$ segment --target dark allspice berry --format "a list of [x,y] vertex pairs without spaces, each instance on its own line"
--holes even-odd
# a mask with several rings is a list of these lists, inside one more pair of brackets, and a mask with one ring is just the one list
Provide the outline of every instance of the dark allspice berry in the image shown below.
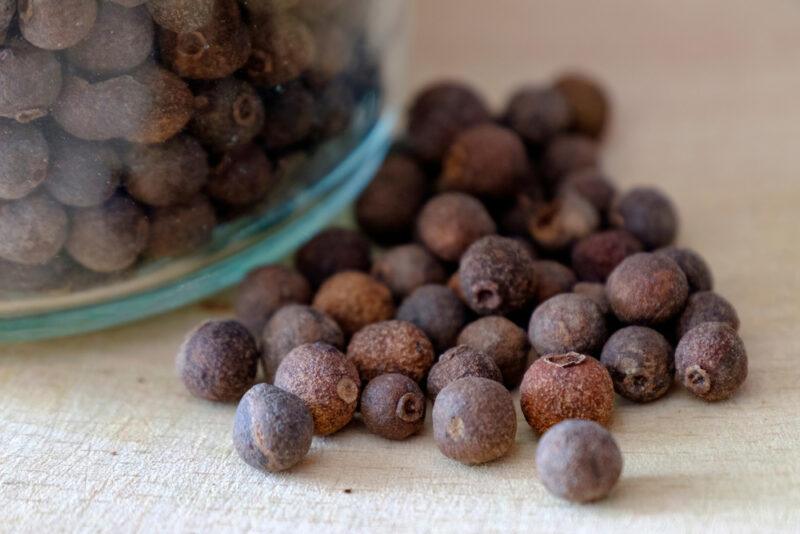
[[347,349],[347,356],[356,366],[364,383],[384,373],[400,373],[418,382],[425,378],[435,359],[433,346],[422,330],[407,321],[393,320],[380,322],[366,326],[354,334]]
[[361,415],[367,429],[372,433],[385,438],[395,440],[403,440],[423,429],[426,410],[426,400],[424,395],[416,382],[404,375],[395,373],[390,373],[378,376],[370,381],[364,389],[361,396],[360,409]]
[[61,50],[77,44],[90,34],[97,16],[97,0],[18,0],[19,23],[21,32],[25,39],[36,47],[51,50]]
[[46,263],[56,256],[66,240],[69,222],[67,214],[61,206],[44,193],[35,193],[24,198],[10,202],[0,203],[0,258],[25,265],[38,265]]
[[210,241],[213,230],[217,223],[216,213],[212,205],[204,195],[200,194],[189,200],[184,204],[154,209],[149,213],[150,227],[149,238],[145,255],[151,258],[173,257],[188,253],[195,250]]
[[374,261],[371,272],[372,276],[389,287],[396,299],[403,299],[421,286],[431,284],[443,284],[447,278],[447,273],[439,261],[422,246],[415,244],[407,244],[398,246],[388,250]]
[[315,108],[316,117],[315,126],[315,135],[321,139],[329,139],[345,132],[349,126],[355,110],[356,104],[353,88],[343,79],[337,79],[329,83],[316,95]]
[[240,322],[229,321],[206,321],[190,333],[179,350],[176,365],[179,376],[190,393],[197,397],[214,401],[228,402],[239,400],[252,385],[256,377],[259,352],[254,338]]
[[300,82],[294,83],[290,82],[274,88],[267,95],[262,94],[265,111],[264,125],[261,134],[262,141],[268,150],[282,150],[302,142],[312,134],[316,121],[315,97]]
[[429,398],[435,402],[440,392],[451,383],[462,378],[470,376],[487,378],[502,383],[503,378],[501,371],[492,357],[481,351],[465,345],[460,345],[450,349],[441,355],[437,363],[431,368],[427,381],[427,393]]
[[669,247],[665,247],[655,251],[655,253],[667,256],[677,263],[687,277],[691,293],[709,291],[713,289],[713,276],[710,268],[704,259],[695,251],[689,248]]
[[226,207],[234,208],[254,205],[267,197],[276,184],[277,178],[273,170],[272,164],[262,149],[255,144],[251,143],[225,153],[219,162],[211,171],[207,188],[207,192],[212,199]]
[[210,24],[214,16],[214,7],[221,0],[147,0],[147,6],[153,19],[159,26],[178,33],[190,32]]
[[607,497],[617,482],[623,469],[623,461],[620,449],[613,437],[606,429],[592,421],[572,419],[557,424],[545,433],[538,442],[536,454],[536,467],[538,476],[547,490],[556,496],[569,501],[581,503],[594,501]]
[[679,382],[697,397],[707,401],[719,401],[731,397],[745,381],[748,373],[748,360],[744,344],[733,328],[724,323],[703,323],[686,333],[678,344],[675,353],[676,376]]
[[540,145],[555,135],[567,129],[572,118],[570,109],[564,95],[555,89],[538,87],[522,87],[510,97],[505,114],[505,121],[528,143],[534,145]]
[[473,243],[462,257],[459,268],[460,284],[466,300],[471,309],[480,315],[502,314],[522,309],[533,299],[538,282],[533,266],[533,260],[526,248],[515,239],[492,236],[488,236]]
[[585,136],[573,134],[565,134],[554,137],[547,145],[542,156],[542,165],[545,175],[551,184],[557,184],[570,174],[581,169],[598,167],[600,158],[598,146],[596,142]]
[[371,264],[371,245],[365,237],[356,231],[343,228],[334,227],[322,231],[304,245],[296,252],[294,260],[296,268],[307,277],[313,287],[318,287],[331,276],[342,271],[369,271]]
[[593,234],[580,240],[572,249],[572,266],[579,278],[584,281],[595,282],[604,282],[615,268],[627,257],[636,253],[642,252],[643,248],[640,242],[629,232],[622,230],[608,230]]
[[550,260],[535,260],[533,266],[537,281],[537,287],[535,297],[535,301],[539,303],[543,302],[558,294],[570,292],[577,281],[575,274],[570,268],[558,262]]
[[242,459],[251,466],[269,472],[279,472],[290,468],[300,462],[307,455],[312,442],[314,425],[310,412],[299,397],[268,384],[257,384],[247,391],[239,403],[234,421],[233,438],[234,446]]
[[605,318],[602,312],[595,302],[588,297],[573,293],[564,293],[553,297],[538,306],[531,317],[529,328],[529,336],[532,344],[538,353],[543,355],[575,352],[598,356],[606,339],[607,333]]
[[691,295],[683,312],[678,321],[678,337],[682,338],[686,333],[702,323],[711,322],[725,323],[735,330],[739,329],[740,321],[736,310],[731,303],[721,296],[711,291],[702,291]]
[[572,352],[565,354],[553,354],[541,357],[529,367],[524,376],[520,388],[521,409],[528,423],[537,433],[541,434],[554,425],[566,419],[589,419],[606,426],[610,423],[613,414],[614,398],[614,390],[612,381],[606,368],[598,361],[592,357]]
[[312,297],[312,291],[308,282],[303,275],[291,268],[283,265],[267,265],[251,270],[240,284],[235,298],[234,307],[237,318],[255,335],[260,335],[265,325],[272,315],[288,304],[308,304]]
[[470,195],[457,192],[439,194],[428,201],[422,209],[417,220],[417,232],[423,244],[438,257],[447,262],[456,262],[472,243],[485,236],[496,233],[496,226],[490,215],[482,203]]
[[616,392],[627,399],[637,402],[649,402],[657,399],[666,394],[673,380],[674,366],[673,350],[668,341],[659,333],[649,328],[636,326],[631,326],[619,330],[610,337],[602,350],[601,361],[606,367],[612,379]]
[[313,343],[297,347],[284,357],[275,375],[274,385],[301,398],[309,409],[314,421],[314,433],[320,435],[329,435],[343,428],[352,418],[358,402],[360,390],[360,381],[357,369],[338,349],[323,343]]
[[89,207],[99,205],[109,199],[118,188],[122,171],[122,162],[113,148],[103,144],[85,141],[63,134],[51,136],[49,140],[50,154],[50,165],[47,178],[44,185],[50,195],[64,205],[75,207]]
[[429,284],[419,287],[404,299],[397,311],[397,318],[412,323],[418,327],[426,334],[433,344],[438,354],[454,345],[459,332],[467,320],[467,310],[464,304],[452,290],[442,285]]
[[350,337],[362,328],[370,324],[391,319],[396,312],[390,289],[368,275],[357,271],[345,271],[332,276],[320,287],[313,301],[313,306],[331,316],[341,327],[346,337]]
[[672,243],[676,236],[679,223],[677,213],[671,201],[665,195],[655,188],[640,187],[629,191],[619,198],[613,207],[610,217],[611,222],[616,226],[627,230],[642,242],[645,248],[650,250],[666,246]]
[[205,145],[217,152],[224,152],[241,146],[251,142],[263,127],[265,115],[263,103],[252,85],[245,81],[227,78],[204,86],[195,96],[194,115],[189,125],[190,132]]
[[666,256],[647,253],[639,253],[628,257],[619,264],[609,277],[606,286],[607,295],[614,313],[621,322],[648,325],[663,323],[682,311],[686,303],[689,291],[688,283],[685,275],[678,265]]
[[606,128],[610,114],[610,103],[605,91],[596,81],[580,74],[574,73],[569,73],[560,77],[555,83],[555,87],[566,99],[572,115],[572,127],[577,131],[585,135],[595,138],[601,138]]
[[62,67],[54,53],[36,48],[21,40],[15,40],[0,48],[0,117],[11,118],[23,123],[32,121],[48,114],[50,107],[58,98],[62,85]]
[[600,218],[598,212],[590,202],[583,197],[567,190],[550,202],[535,207],[528,221],[528,230],[535,243],[543,249],[551,251],[560,251],[567,248],[577,241],[592,234],[600,226]]
[[441,452],[448,457],[468,465],[477,465],[501,458],[509,452],[514,444],[517,427],[516,415],[511,395],[502,384],[496,381],[479,377],[465,377],[450,384],[439,393],[432,413],[434,437]]
[[0,177],[0,200],[14,200],[24,197],[33,191],[47,178],[49,162],[49,149],[47,141],[38,128],[31,124],[20,124],[8,120],[0,119]]
[[466,345],[491,357],[497,365],[502,375],[504,384],[510,389],[518,385],[525,371],[531,350],[531,346],[525,331],[511,321],[501,316],[487,316],[467,325],[458,336],[457,345]]
[[271,87],[297,79],[313,65],[317,54],[317,47],[314,37],[306,23],[293,15],[285,13],[253,18],[250,22],[250,31],[253,41],[253,49],[246,65],[245,71],[250,81],[260,87]]
[[596,168],[591,167],[576,170],[565,175],[561,187],[561,191],[571,191],[580,195],[590,202],[601,215],[606,216],[609,210],[617,193],[616,189],[609,179],[603,172]]

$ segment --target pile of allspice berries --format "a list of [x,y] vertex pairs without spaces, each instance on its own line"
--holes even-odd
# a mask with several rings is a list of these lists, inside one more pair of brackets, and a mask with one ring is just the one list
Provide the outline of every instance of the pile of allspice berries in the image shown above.
[[[248,464],[269,471],[285,470],[303,459],[314,435],[331,435],[346,426],[358,413],[367,430],[386,439],[402,440],[420,431],[431,400],[434,438],[443,455],[471,466],[506,456],[516,440],[517,416],[510,390],[520,387],[520,409],[539,439],[536,456],[537,474],[548,491],[573,502],[588,502],[607,496],[622,472],[622,455],[607,427],[614,413],[614,393],[641,404],[662,398],[676,382],[704,401],[720,401],[733,395],[747,377],[747,359],[734,306],[714,291],[710,268],[696,251],[673,246],[679,222],[673,203],[660,191],[646,186],[619,193],[601,165],[599,148],[611,114],[607,93],[592,78],[570,72],[549,86],[524,86],[512,96],[501,116],[495,118],[480,94],[463,83],[446,81],[423,88],[410,106],[407,131],[354,208],[361,231],[339,228],[324,230],[295,253],[294,266],[270,265],[252,271],[241,284],[236,302],[237,321],[207,321],[191,333],[180,351],[177,368],[192,394],[216,401],[239,401],[233,436],[235,448]],[[254,386],[259,361],[268,381]],[[373,243],[383,248],[373,260]]]

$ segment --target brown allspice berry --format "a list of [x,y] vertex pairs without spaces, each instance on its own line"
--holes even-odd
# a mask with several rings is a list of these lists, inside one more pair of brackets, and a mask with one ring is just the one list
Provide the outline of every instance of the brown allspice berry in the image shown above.
[[337,323],[328,315],[313,308],[302,304],[289,304],[283,306],[274,313],[267,322],[261,334],[261,338],[263,347],[262,360],[267,377],[273,377],[282,360],[289,352],[302,345],[319,342],[327,344],[341,350],[345,349],[345,342],[344,335]]
[[373,180],[359,197],[355,207],[356,218],[361,229],[376,241],[383,243],[391,243],[407,241],[412,237],[414,222],[429,193],[429,186],[424,172],[414,160],[407,156],[399,154],[391,154],[383,164]]
[[611,181],[600,169],[593,167],[586,167],[567,173],[563,178],[561,186],[561,191],[570,190],[582,196],[590,202],[601,215],[606,216],[610,209],[617,192],[616,188]]
[[104,144],[86,141],[64,134],[50,136],[49,140],[50,156],[50,166],[44,186],[50,195],[64,205],[74,207],[89,207],[102,204],[112,196],[119,186],[123,166],[120,158],[113,147]]
[[558,294],[570,292],[577,281],[575,273],[572,269],[556,261],[550,260],[534,260],[533,267],[537,281],[535,301],[539,303],[543,302]]
[[564,293],[553,297],[538,306],[531,317],[529,328],[529,337],[533,346],[540,355],[560,354],[572,352],[598,356],[607,337],[607,331],[605,317],[595,302],[587,296],[571,293]]
[[395,309],[390,289],[367,274],[356,271],[344,271],[331,276],[319,289],[313,301],[313,306],[331,316],[341,327],[346,337],[350,337],[364,327],[370,324],[391,319],[395,313]]
[[686,333],[702,323],[710,322],[725,323],[735,330],[739,329],[740,321],[735,308],[727,299],[712,291],[702,291],[690,295],[685,308],[678,321],[677,333],[679,338],[683,337]]
[[440,180],[440,184],[443,189],[461,191],[478,196],[495,197],[508,197],[515,193],[527,171],[528,159],[525,147],[518,135],[512,130],[490,123],[470,127],[456,136],[444,155]]
[[[153,19],[159,26],[177,33],[191,32],[211,24],[215,15],[215,7],[221,0],[147,0],[147,7]],[[223,3],[228,0],[222,0]]]
[[412,323],[418,327],[426,334],[433,344],[437,352],[441,353],[454,345],[459,332],[467,320],[467,310],[463,302],[447,286],[432,284],[428,284],[415,289],[410,295],[403,300],[397,311],[397,318]]
[[182,131],[191,118],[193,111],[193,96],[186,83],[174,74],[162,68],[146,64],[132,73],[133,77],[145,87],[147,96],[147,106],[142,109],[135,130],[126,136],[127,140],[136,143],[161,143],[166,141]]
[[346,357],[356,365],[363,382],[367,382],[384,373],[400,373],[418,382],[425,378],[435,359],[435,355],[433,346],[423,331],[411,323],[401,320],[389,320],[368,325],[354,334],[348,346]]
[[517,132],[527,143],[534,145],[542,144],[558,133],[565,131],[570,124],[572,117],[568,103],[563,94],[552,88],[528,86],[519,89],[510,98],[505,111],[505,120],[511,128]]
[[611,315],[611,309],[605,289],[605,284],[601,283],[585,282],[578,282],[572,287],[572,292],[589,297],[600,309],[605,316]]
[[265,119],[261,134],[262,143],[270,150],[282,150],[307,140],[313,132],[316,124],[316,106],[314,95],[299,82],[290,82],[271,89],[263,98]]
[[490,215],[482,203],[470,195],[458,192],[451,192],[437,195],[427,202],[420,212],[416,222],[417,232],[423,244],[438,257],[445,261],[456,262],[471,244],[483,237],[496,233],[496,226]]
[[50,159],[48,142],[38,128],[31,124],[21,124],[8,120],[0,119],[0,164],[0,200],[15,200],[26,196],[36,189],[47,178]]
[[546,432],[538,442],[536,453],[536,463],[537,475],[547,490],[555,496],[570,501],[580,503],[595,501],[606,497],[617,483],[623,469],[623,461],[620,449],[610,432],[593,421],[571,419],[559,423]]
[[610,219],[612,224],[628,231],[641,241],[645,248],[650,250],[666,246],[672,243],[677,235],[679,223],[676,210],[670,199],[657,189],[648,187],[641,187],[632,189],[624,194],[617,200],[612,208]]
[[277,177],[273,169],[273,165],[263,150],[255,144],[251,143],[226,152],[212,169],[207,187],[207,192],[212,199],[224,206],[234,208],[254,205],[265,199],[277,184]]
[[61,50],[77,44],[89,35],[96,20],[98,8],[96,0],[17,0],[18,7],[20,31],[27,41],[39,48],[50,50]]
[[313,34],[305,22],[289,13],[280,13],[272,16],[256,17],[250,21],[250,31],[253,41],[253,49],[246,65],[245,72],[249,80],[257,86],[270,87],[297,79],[313,65],[317,54],[317,47]]
[[460,280],[460,276],[458,271],[455,271],[450,277],[447,282],[446,286],[466,305],[466,299],[462,290]]
[[587,355],[571,352],[564,354],[552,354],[543,356],[534,362],[525,373],[520,387],[521,409],[529,425],[539,434],[561,421],[568,419],[589,419],[606,426],[611,422],[614,403],[614,390],[612,381],[606,368],[597,360]]
[[127,196],[116,195],[100,206],[73,210],[69,234],[66,244],[66,249],[72,258],[85,267],[95,272],[108,273],[122,270],[131,266],[146,248],[149,234],[149,220],[141,208]]
[[447,278],[447,273],[439,261],[423,247],[417,244],[406,244],[389,249],[374,261],[371,272],[372,276],[389,287],[396,299],[402,299],[406,297],[419,287],[430,284],[443,284]]
[[440,392],[452,382],[470,376],[486,378],[503,384],[503,376],[497,364],[491,356],[475,348],[465,345],[458,345],[444,352],[430,370],[427,380],[427,394],[430,399],[435,402]]
[[461,258],[459,269],[460,284],[467,303],[472,310],[481,315],[502,314],[519,310],[531,302],[535,295],[538,281],[533,266],[533,260],[526,248],[515,239],[496,236],[487,236],[473,243]]
[[427,86],[417,94],[408,112],[408,142],[414,153],[424,161],[433,162],[440,160],[458,133],[468,128],[491,120],[491,115],[487,105],[481,96],[472,88],[462,83],[453,81],[444,81]]
[[713,275],[709,266],[702,256],[694,250],[688,248],[674,247],[665,247],[655,251],[656,254],[661,254],[669,257],[678,264],[683,271],[687,278],[691,293],[709,291],[713,289]]
[[600,226],[600,218],[598,212],[590,202],[583,197],[573,192],[564,192],[553,200],[547,203],[534,206],[528,221],[528,229],[531,236],[537,245],[543,249],[551,251],[558,251],[568,248],[577,241],[592,234]]
[[517,425],[516,414],[511,395],[501,383],[491,379],[470,376],[454,381],[440,392],[434,405],[432,414],[434,437],[441,452],[446,456],[465,464],[474,465],[485,463],[505,456],[513,447],[516,435]]
[[572,249],[572,266],[575,272],[581,280],[592,282],[604,282],[615,268],[627,257],[636,253],[642,252],[643,248],[640,242],[631,234],[624,230],[608,230],[592,234],[578,241]]
[[301,398],[310,411],[314,421],[314,433],[320,435],[329,435],[341,429],[350,422],[356,409],[360,392],[360,381],[357,369],[338,349],[323,343],[315,343],[298,346],[284,357],[275,375],[274,385]]
[[312,443],[314,424],[309,410],[299,397],[269,384],[257,384],[247,391],[240,401],[236,411],[233,433],[234,446],[240,456],[248,465],[269,472],[279,472],[290,468],[300,462],[307,454]]
[[696,396],[707,401],[716,401],[728,399],[739,389],[746,379],[748,372],[748,360],[744,344],[734,329],[729,324],[712,322],[701,324],[686,333],[679,342],[675,352],[676,377],[680,383]]
[[179,351],[176,362],[178,374],[189,392],[196,397],[214,401],[228,402],[239,400],[253,384],[256,378],[258,359],[258,348],[255,340],[248,330],[238,321],[219,321],[211,320],[203,323],[188,334]]
[[479,319],[467,325],[458,336],[457,345],[465,345],[489,355],[497,365],[502,375],[504,384],[509,388],[513,388],[518,385],[525,371],[531,350],[531,346],[525,331],[508,319],[500,316],[487,316]]
[[679,314],[684,309],[689,293],[689,286],[685,275],[678,265],[666,256],[647,253],[638,253],[628,257],[617,266],[607,280],[606,291],[612,310],[619,320],[625,323],[648,325],[663,323]]
[[263,128],[265,115],[263,103],[253,86],[246,81],[227,78],[219,81],[211,82],[196,93],[193,117],[189,125],[190,132],[205,145],[217,152],[223,152],[250,143]]
[[570,174],[581,169],[598,167],[600,158],[598,145],[595,141],[585,136],[574,134],[563,134],[553,138],[547,145],[542,156],[542,167],[546,178],[552,184],[557,184]]
[[362,419],[368,430],[372,433],[385,438],[395,440],[402,440],[421,431],[424,425],[426,410],[426,399],[418,384],[410,378],[404,375],[396,373],[388,373],[377,376],[368,383],[361,394],[360,409]]
[[664,336],[648,327],[629,326],[616,331],[606,343],[602,351],[601,360],[609,372],[616,392],[627,399],[637,402],[650,402],[665,395],[673,381],[674,369],[673,349]]
[[182,204],[154,209],[149,212],[150,229],[147,247],[144,252],[146,256],[153,258],[176,257],[196,250],[210,242],[214,228],[217,224],[216,213],[212,204],[205,195],[199,194]]
[[322,231],[302,246],[295,254],[294,262],[297,269],[306,276],[313,287],[318,287],[331,276],[342,271],[369,271],[371,264],[371,245],[365,237],[356,231],[344,228],[334,227]]
[[25,265],[37,265],[46,263],[55,257],[61,249],[66,239],[69,223],[67,214],[63,207],[44,193],[35,193],[24,198],[0,204],[0,258]]
[[[310,302],[312,297],[311,287],[303,275],[290,267],[278,264],[261,266],[252,270],[247,274],[238,287],[234,303],[234,307],[237,318],[255,335],[260,335],[267,321],[281,308],[290,304],[306,304]],[[328,342],[333,345],[337,344]]]
[[593,138],[601,138],[606,129],[610,116],[610,101],[605,91],[597,81],[579,73],[566,73],[558,78],[555,83],[555,87],[565,98],[571,111],[572,119],[572,126],[576,131]]
[[47,115],[51,106],[58,98],[62,85],[62,68],[55,54],[49,51],[38,49],[21,40],[13,40],[0,48],[0,117],[12,118],[22,123],[29,122]]

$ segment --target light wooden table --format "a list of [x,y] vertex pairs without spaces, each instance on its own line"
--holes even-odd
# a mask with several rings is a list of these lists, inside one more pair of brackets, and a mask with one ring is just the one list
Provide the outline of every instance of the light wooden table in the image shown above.
[[225,316],[229,311],[202,305],[96,335],[0,348],[0,531],[41,530],[135,531],[304,530],[320,527],[335,531],[680,531],[719,532],[800,529],[800,111],[800,4],[794,0],[674,0],[670,2],[549,0],[418,0],[411,85],[446,74],[478,81],[498,104],[517,82],[546,79],[566,65],[594,70],[613,90],[616,106],[615,125],[607,147],[607,167],[622,184],[657,183],[674,196],[683,214],[682,242],[703,251],[714,268],[718,289],[738,306],[752,368],[745,388],[731,401],[709,406],[675,390],[665,401],[639,407],[620,401],[613,428],[626,458],[623,478],[610,499],[592,506],[571,506],[549,496],[537,481],[533,459],[536,441],[521,419],[516,447],[508,459],[473,469],[443,458],[433,444],[430,429],[405,443],[392,443],[371,437],[358,423],[332,438],[316,439],[307,461],[287,474],[267,476],[245,466],[230,447],[233,408],[192,400],[173,375],[173,355],[186,330],[206,316]]

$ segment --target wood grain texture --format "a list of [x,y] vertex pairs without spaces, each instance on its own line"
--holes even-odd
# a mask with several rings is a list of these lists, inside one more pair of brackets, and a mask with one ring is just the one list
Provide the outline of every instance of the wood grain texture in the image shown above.
[[752,366],[744,389],[730,401],[709,406],[676,389],[663,401],[642,407],[620,401],[613,427],[625,457],[624,477],[610,499],[596,505],[572,506],[550,497],[535,478],[535,439],[521,418],[516,447],[508,459],[474,469],[443,458],[433,444],[431,428],[409,442],[395,443],[373,438],[357,422],[333,437],[316,439],[308,459],[290,473],[266,476],[238,461],[230,441],[234,407],[191,399],[174,376],[173,359],[185,331],[207,316],[225,316],[229,310],[198,306],[109,332],[64,340],[0,347],[0,531],[276,531],[280,530],[488,532],[495,531],[693,531],[700,532],[795,531],[800,527],[800,261],[798,229],[800,222],[800,4],[792,0],[677,0],[670,2],[614,0],[592,3],[576,0],[417,0],[411,86],[445,75],[469,78],[487,89],[495,105],[520,81],[547,80],[566,65],[590,69],[607,82],[615,98],[615,123],[606,147],[606,166],[621,184],[657,183],[669,192],[680,206],[683,220],[681,242],[702,251],[714,268],[718,290],[738,307]]

